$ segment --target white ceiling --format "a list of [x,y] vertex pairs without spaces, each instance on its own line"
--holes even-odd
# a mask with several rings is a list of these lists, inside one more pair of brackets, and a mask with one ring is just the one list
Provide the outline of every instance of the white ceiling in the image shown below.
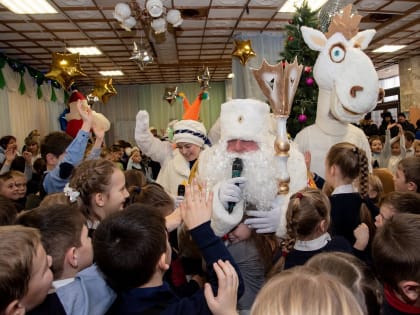
[[[89,77],[80,81],[87,85],[93,84],[94,79],[100,78],[98,71],[120,69],[125,73],[125,77],[116,77],[113,84],[135,84],[181,82],[195,82],[198,71],[204,66],[208,66],[212,77],[211,81],[223,81],[231,70],[231,56],[234,36],[242,32],[280,34],[284,31],[292,15],[277,12],[285,0],[164,0],[164,5],[168,8],[176,8],[182,10],[184,21],[182,26],[167,33],[165,41],[154,38],[139,21],[130,33],[122,29],[113,17],[114,5],[121,1],[109,0],[48,0],[60,13],[51,15],[16,15],[0,5],[0,52],[11,58],[44,72],[50,69],[52,52],[65,52],[65,47],[89,45],[97,46],[104,54],[100,57],[81,57],[81,66]],[[397,64],[399,60],[420,54],[420,0],[357,0],[352,1],[363,18],[359,29],[375,28],[378,32],[367,50],[378,70]],[[133,61],[129,60],[133,49],[133,41],[140,42],[140,38],[154,56],[156,62],[146,67],[145,71],[141,71]],[[391,54],[373,54],[371,51],[385,44],[406,44],[406,48]],[[134,0],[125,1],[134,5]]]

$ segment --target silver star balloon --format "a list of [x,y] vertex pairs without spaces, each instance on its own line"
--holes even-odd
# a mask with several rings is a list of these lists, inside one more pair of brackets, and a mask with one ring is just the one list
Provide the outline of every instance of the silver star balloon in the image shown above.
[[210,74],[208,67],[203,67],[203,69],[199,72],[197,76],[197,80],[200,85],[201,90],[205,90],[209,88]]
[[147,50],[142,47],[138,48],[136,42],[133,42],[134,46],[132,56],[128,59],[132,60],[137,63],[141,71],[143,71],[145,66],[149,64],[153,63],[153,58],[152,56],[148,54]]

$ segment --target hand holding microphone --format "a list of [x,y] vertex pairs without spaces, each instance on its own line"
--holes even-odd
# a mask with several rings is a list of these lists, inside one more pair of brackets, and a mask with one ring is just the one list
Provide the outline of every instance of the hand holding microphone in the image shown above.
[[246,177],[240,177],[243,167],[242,159],[236,158],[233,163],[232,168],[232,178],[227,180],[220,185],[219,194],[219,198],[223,205],[227,210],[230,214],[233,210],[235,204],[241,200],[241,193],[242,193],[241,189],[246,181]]
[[184,200],[185,190],[185,185],[181,184],[179,184],[177,190],[177,197],[175,199],[175,209],[179,207],[180,203]]

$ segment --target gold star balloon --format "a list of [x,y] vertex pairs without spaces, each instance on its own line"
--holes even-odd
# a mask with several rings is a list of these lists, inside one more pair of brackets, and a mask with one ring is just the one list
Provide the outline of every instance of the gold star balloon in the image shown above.
[[243,66],[244,65],[245,65],[250,57],[255,57],[256,55],[251,46],[251,40],[243,40],[245,41],[239,40],[235,40],[235,48],[233,52],[232,51],[232,56],[238,58]]
[[117,95],[117,90],[113,87],[112,82],[112,78],[108,78],[106,79],[98,79],[95,81],[95,85],[93,90],[92,91],[90,95],[98,97],[100,101],[101,100],[103,104],[106,104],[111,97]]
[[79,53],[74,54],[70,53],[52,53],[52,63],[50,71],[44,76],[46,77],[55,80],[65,89],[68,90],[75,81],[77,79],[87,76],[83,71],[80,65],[80,57]]

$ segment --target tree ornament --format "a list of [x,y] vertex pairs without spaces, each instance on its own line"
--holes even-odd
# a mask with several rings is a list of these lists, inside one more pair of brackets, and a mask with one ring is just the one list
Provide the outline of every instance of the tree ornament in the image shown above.
[[306,73],[310,73],[312,71],[312,67],[310,66],[305,66],[304,69],[305,74]]
[[251,40],[243,40],[245,41],[239,40],[235,40],[235,48],[233,52],[232,51],[232,56],[238,58],[243,66],[244,65],[245,65],[250,57],[255,57],[256,55],[251,46]]
[[178,88],[177,86],[174,86],[170,87],[166,87],[164,92],[163,99],[164,100],[165,100],[171,105],[176,101],[177,91],[178,93]]
[[314,83],[314,79],[311,77],[307,77],[305,81],[307,86],[312,86]]
[[288,39],[288,41],[293,41],[294,39],[294,37],[293,36],[289,36]]
[[307,121],[307,117],[304,113],[300,113],[302,114],[299,114],[298,119],[299,123],[305,123]]
[[75,82],[75,80],[83,77],[87,77],[80,66],[80,57],[79,53],[71,54],[73,53],[52,53],[52,63],[50,71],[44,76],[58,82],[64,90],[69,90],[70,86]]
[[109,79],[102,79],[96,80],[94,89],[92,90],[91,94],[101,100],[103,104],[106,104],[111,97],[117,95],[117,90],[113,87],[112,82],[112,78],[107,78]]

